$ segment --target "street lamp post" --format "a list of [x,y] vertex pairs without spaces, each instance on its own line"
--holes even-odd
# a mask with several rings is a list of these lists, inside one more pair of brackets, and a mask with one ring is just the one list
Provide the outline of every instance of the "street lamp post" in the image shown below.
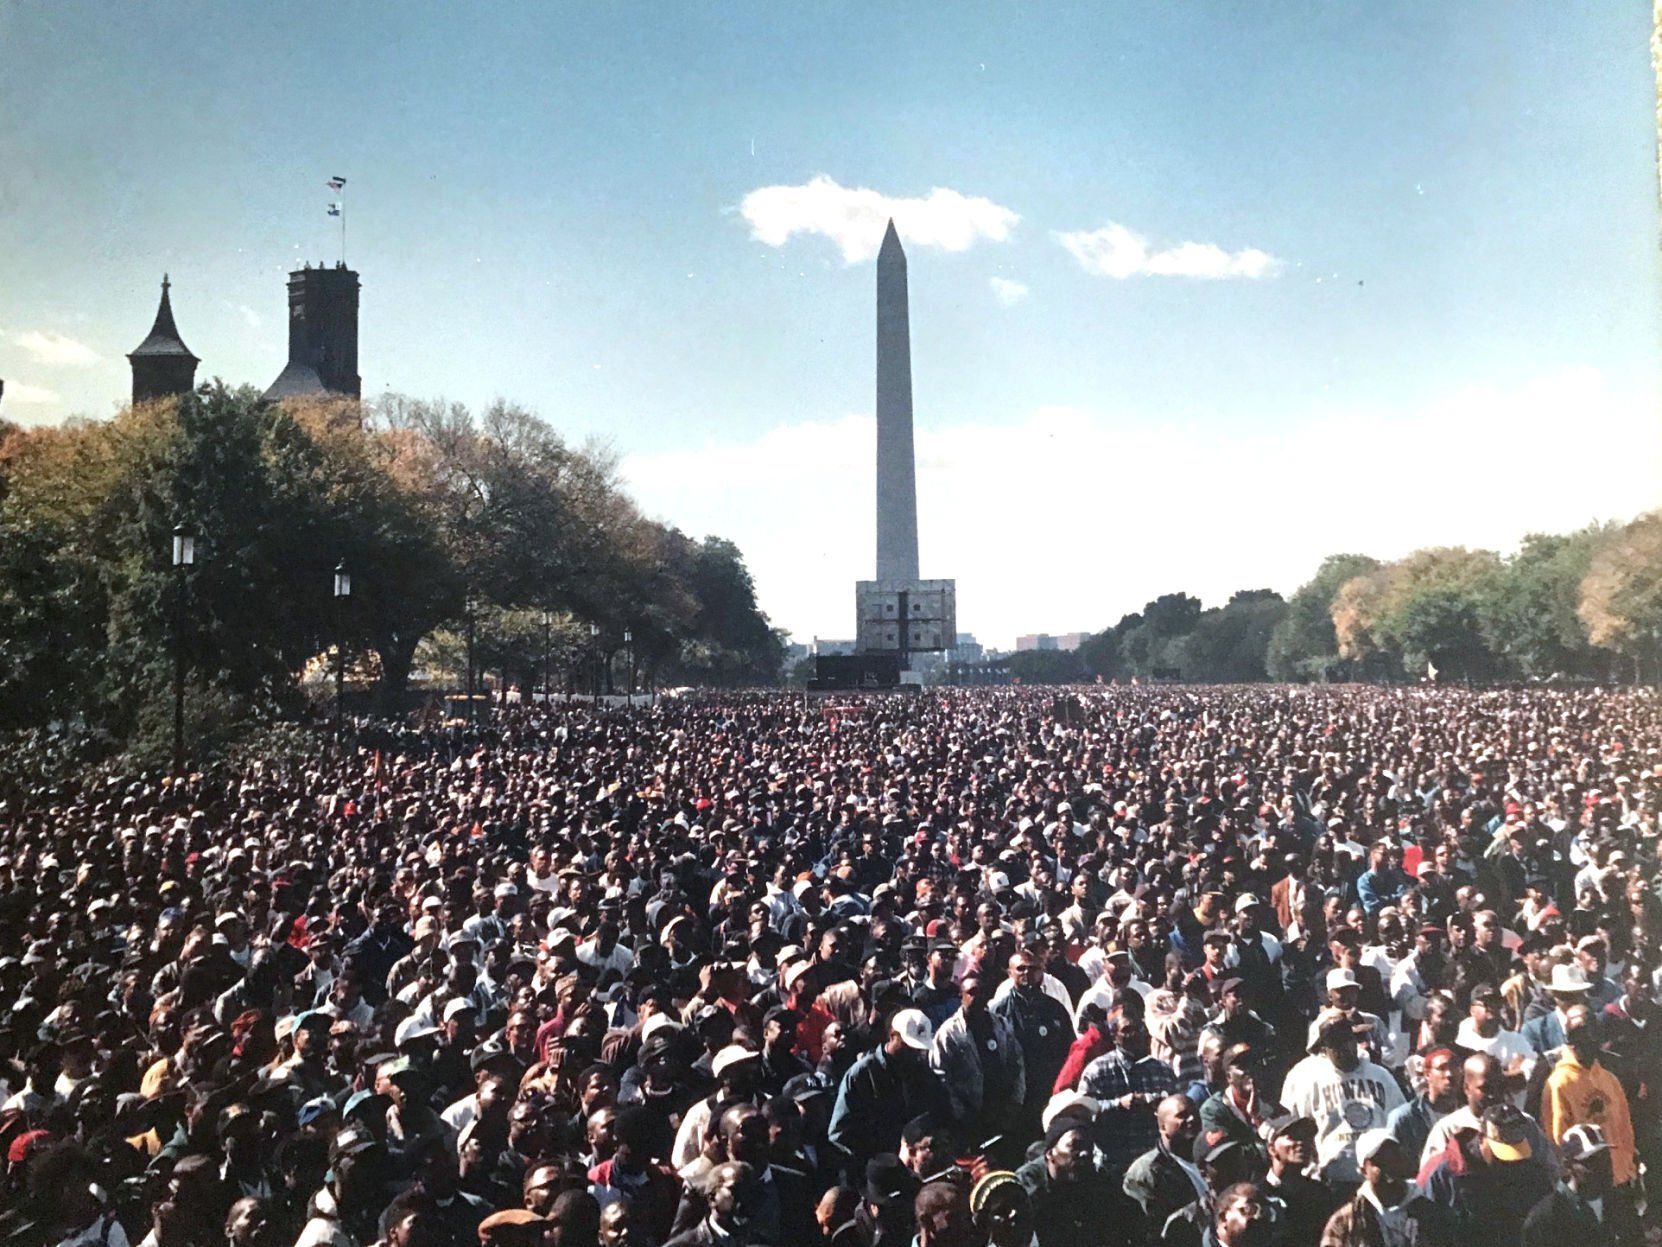
[[589,629],[593,654],[593,676],[592,697],[593,701],[597,706],[600,693],[601,683],[599,638],[600,628],[596,623],[590,623]]
[[627,706],[632,709],[632,705],[634,677],[634,656],[632,646],[632,630],[626,628],[622,635],[625,647],[628,671],[626,690],[626,698]]
[[551,621],[551,612],[545,609],[542,613],[543,637],[542,664],[542,674],[543,696],[545,705],[551,702],[551,650],[550,643]]
[[466,681],[467,715],[469,722],[473,722],[475,717],[475,624],[476,605],[474,599],[470,593],[465,602],[466,622],[466,656],[467,666]]
[[181,521],[172,531],[171,563],[174,570],[173,635],[174,659],[173,770],[176,777],[184,773],[184,730],[183,726],[184,678],[183,611],[186,569],[194,564],[194,533]]
[[337,644],[336,688],[334,724],[334,734],[337,746],[341,738],[343,695],[346,660],[346,633],[345,620],[346,610],[351,593],[351,575],[345,563],[342,559],[335,568],[333,578],[333,594],[336,606]]

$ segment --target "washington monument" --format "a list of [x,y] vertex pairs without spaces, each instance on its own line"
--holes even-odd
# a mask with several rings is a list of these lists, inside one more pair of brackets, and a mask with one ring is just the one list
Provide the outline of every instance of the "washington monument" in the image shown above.
[[906,257],[892,219],[890,221],[877,259],[876,404],[877,444],[876,483],[876,579],[880,581],[917,581],[919,570]]

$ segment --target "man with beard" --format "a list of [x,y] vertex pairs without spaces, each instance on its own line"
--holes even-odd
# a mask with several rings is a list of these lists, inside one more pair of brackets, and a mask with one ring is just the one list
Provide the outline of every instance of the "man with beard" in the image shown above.
[[1317,1151],[1323,1177],[1331,1183],[1353,1187],[1362,1180],[1354,1149],[1356,1138],[1366,1129],[1386,1126],[1389,1114],[1405,1100],[1391,1072],[1359,1055],[1354,1021],[1333,1010],[1320,1020],[1315,1052],[1294,1066],[1283,1083],[1282,1100],[1289,1113],[1311,1117],[1317,1124]]
[[1263,1183],[1266,1195],[1278,1202],[1281,1208],[1285,1240],[1290,1243],[1314,1242],[1339,1202],[1331,1188],[1311,1176],[1316,1156],[1316,1125],[1310,1118],[1287,1113],[1266,1125],[1263,1135],[1269,1158],[1269,1169]]
[[1044,1152],[1015,1172],[1029,1195],[1038,1247],[1123,1247],[1130,1244],[1135,1213],[1128,1198],[1112,1185],[1106,1173],[1096,1168],[1089,1122],[1078,1116],[1066,1113],[1053,1120],[1044,1137]]
[[1548,1075],[1541,1099],[1540,1126],[1556,1145],[1575,1126],[1597,1126],[1609,1150],[1613,1182],[1618,1189],[1636,1178],[1638,1171],[1634,1135],[1626,1094],[1619,1081],[1599,1060],[1600,1053],[1593,1013],[1587,1004],[1575,1004],[1566,1011],[1564,1044],[1552,1072]]
[[1209,1198],[1209,1192],[1204,1177],[1192,1161],[1192,1154],[1199,1129],[1198,1115],[1189,1097],[1174,1094],[1166,1097],[1156,1106],[1154,1117],[1159,1139],[1154,1148],[1136,1159],[1124,1172],[1123,1190],[1142,1210],[1143,1242],[1158,1243],[1161,1230],[1170,1216],[1193,1202]]
[[708,1213],[697,1225],[667,1241],[663,1247],[744,1247],[765,1242],[754,1223],[754,1215],[762,1199],[761,1183],[754,1169],[748,1164],[730,1161],[718,1165],[710,1171],[705,1182]]
[[325,1185],[313,1195],[307,1209],[307,1221],[294,1247],[368,1247],[377,1240],[378,1218],[386,1203],[382,1180],[385,1169],[385,1151],[366,1127],[352,1123],[339,1131],[329,1149],[330,1173]]
[[1109,1169],[1119,1170],[1157,1144],[1156,1108],[1164,1098],[1179,1091],[1172,1068],[1151,1055],[1148,1032],[1141,1019],[1121,1014],[1107,1021],[1115,1047],[1089,1064],[1081,1076],[1079,1091],[1102,1105],[1097,1138]]
[[1043,964],[1033,952],[1023,949],[1008,960],[1008,972],[1012,990],[994,1005],[991,1011],[1004,1021],[1013,1033],[1024,1065],[1024,1089],[1018,1121],[1027,1134],[1037,1134],[1039,1119],[1074,1039],[1068,1010],[1043,989]]
[[1421,1070],[1425,1088],[1415,1099],[1400,1106],[1389,1114],[1386,1127],[1412,1158],[1419,1158],[1432,1129],[1440,1120],[1459,1106],[1460,1098],[1456,1079],[1457,1069],[1454,1050],[1448,1047],[1436,1047],[1422,1054]]
[[1426,1232],[1420,1218],[1425,1215],[1424,1202],[1415,1196],[1411,1183],[1414,1165],[1411,1156],[1387,1130],[1371,1129],[1358,1138],[1356,1149],[1364,1179],[1354,1198],[1333,1213],[1320,1237],[1321,1247],[1415,1247],[1426,1240]]
[[975,1141],[1013,1131],[1027,1098],[1024,1051],[1008,1021],[988,1008],[989,991],[979,975],[971,973],[960,983],[961,1007],[936,1030],[930,1050],[929,1065],[941,1077],[951,1100],[954,1117]]

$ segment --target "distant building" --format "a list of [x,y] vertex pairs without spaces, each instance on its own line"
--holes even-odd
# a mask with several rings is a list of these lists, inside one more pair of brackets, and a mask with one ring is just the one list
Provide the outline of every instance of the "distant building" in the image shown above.
[[361,397],[361,379],[358,373],[358,348],[359,274],[339,264],[332,268],[306,266],[289,274],[289,358],[285,367],[263,396],[268,400],[308,397]]
[[842,656],[851,655],[856,652],[856,641],[852,639],[845,640],[820,638],[816,636],[812,639],[810,650],[814,656]]
[[194,372],[199,361],[182,342],[175,323],[170,301],[170,281],[164,273],[158,310],[150,333],[128,357],[132,374],[132,400],[134,404],[189,392],[194,386]]
[[1060,635],[1042,634],[1031,634],[1017,637],[1016,652],[1042,651],[1055,651],[1070,652],[1078,649],[1091,634],[1086,632],[1074,632]]
[[983,658],[985,650],[972,633],[956,633],[955,643],[949,654],[949,660],[954,663],[976,662]]

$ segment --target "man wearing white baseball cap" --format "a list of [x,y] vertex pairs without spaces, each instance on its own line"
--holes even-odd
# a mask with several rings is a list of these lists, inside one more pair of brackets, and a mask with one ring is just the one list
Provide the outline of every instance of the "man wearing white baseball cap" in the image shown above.
[[1425,1242],[1425,1229],[1416,1223],[1416,1214],[1423,1210],[1423,1204],[1413,1198],[1414,1160],[1387,1129],[1376,1127],[1363,1132],[1356,1138],[1355,1149],[1363,1180],[1354,1197],[1337,1209],[1329,1220],[1320,1242],[1326,1247],[1363,1247],[1370,1244],[1411,1244]]
[[929,1067],[926,1058],[933,1039],[933,1026],[921,1010],[911,1008],[898,1011],[891,1019],[884,1045],[861,1056],[841,1079],[828,1130],[828,1141],[850,1159],[860,1173],[869,1157],[885,1152],[897,1152],[903,1128],[913,1118],[928,1111],[947,1121],[953,1116],[945,1085]]
[[1562,1168],[1558,1186],[1534,1205],[1522,1226],[1521,1247],[1558,1247],[1562,1244],[1575,1244],[1579,1247],[1607,1247],[1639,1240],[1638,1228],[1625,1202],[1608,1198],[1614,1188],[1610,1146],[1599,1126],[1587,1124],[1571,1127],[1558,1142]]

